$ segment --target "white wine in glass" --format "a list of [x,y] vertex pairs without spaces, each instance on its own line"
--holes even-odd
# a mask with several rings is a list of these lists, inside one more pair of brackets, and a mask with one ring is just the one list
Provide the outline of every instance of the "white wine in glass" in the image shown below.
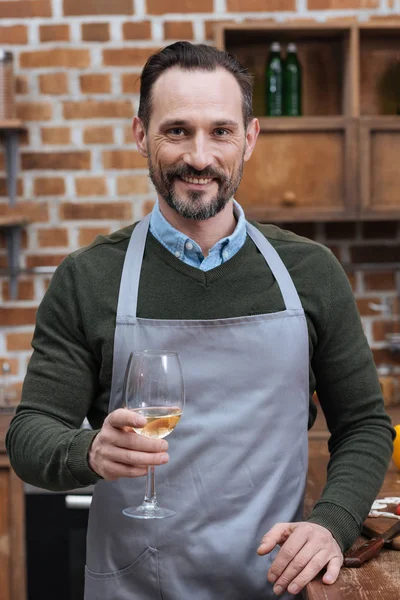
[[[178,354],[173,352],[155,352],[148,350],[140,352],[132,352],[129,357],[128,363],[126,368],[123,393],[125,406],[129,409],[147,418],[146,426],[133,428],[137,434],[152,438],[163,438],[170,434],[178,423],[181,417],[185,399],[182,371]],[[122,514],[134,518],[148,519],[155,518],[164,518],[175,515],[175,511],[160,507],[157,502],[155,490],[155,479],[154,466],[148,466],[146,489],[144,500],[140,506],[125,508]]]

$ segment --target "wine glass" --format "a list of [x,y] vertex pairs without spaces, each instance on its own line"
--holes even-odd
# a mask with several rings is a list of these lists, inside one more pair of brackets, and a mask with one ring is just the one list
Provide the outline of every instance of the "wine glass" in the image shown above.
[[[185,400],[182,372],[178,354],[174,352],[144,350],[143,352],[131,352],[126,368],[123,393],[125,406],[129,409],[147,418],[147,424],[141,428],[133,428],[137,434],[153,438],[163,438],[171,433],[180,420]],[[157,502],[155,490],[155,477],[154,466],[148,466],[145,496],[143,502],[140,506],[126,508],[122,511],[124,515],[134,518],[150,519],[155,518],[164,518],[176,515],[175,511],[160,507]]]

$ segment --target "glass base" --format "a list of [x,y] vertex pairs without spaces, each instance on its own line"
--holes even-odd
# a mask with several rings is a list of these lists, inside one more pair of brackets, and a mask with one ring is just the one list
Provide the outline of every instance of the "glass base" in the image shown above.
[[133,507],[125,508],[122,512],[124,515],[132,518],[145,519],[159,519],[171,517],[177,514],[172,510],[159,507],[156,503],[155,505],[149,504],[143,504],[138,507]]

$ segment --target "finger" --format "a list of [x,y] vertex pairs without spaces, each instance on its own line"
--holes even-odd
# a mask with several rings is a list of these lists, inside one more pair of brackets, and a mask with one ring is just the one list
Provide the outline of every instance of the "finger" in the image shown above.
[[288,585],[279,585],[279,581],[274,588],[274,592],[279,595],[281,593],[286,589],[290,594],[298,594],[311,580],[315,578],[318,574],[326,565],[329,559],[329,552],[325,549],[317,551],[303,569]]
[[274,547],[278,544],[283,544],[287,540],[294,528],[296,524],[288,523],[278,523],[271,528],[269,532],[263,536],[261,543],[256,552],[260,555],[264,555],[272,551]]
[[129,466],[109,461],[104,462],[104,479],[109,480],[115,480],[121,478],[132,478],[145,476],[147,473],[147,468],[138,467],[134,466]]
[[281,548],[272,564],[268,574],[268,580],[272,583],[287,583],[293,579],[306,565],[315,553],[315,547],[307,543],[307,538],[301,530],[294,530],[293,532]]
[[162,439],[152,438],[137,434],[131,431],[129,433],[114,428],[110,431],[108,440],[113,445],[122,448],[146,452],[159,452],[168,450],[168,442]]
[[106,451],[105,459],[128,466],[145,467],[155,465],[161,465],[167,463],[169,460],[169,455],[164,452],[158,453],[138,452],[110,446]]
[[138,413],[128,409],[122,408],[123,409],[118,409],[109,414],[107,418],[108,423],[113,427],[120,429],[124,427],[144,427],[147,422],[146,418]]
[[339,555],[341,556],[336,556],[331,559],[328,564],[326,572],[323,576],[322,581],[326,584],[330,584],[334,583],[337,579],[340,572],[341,567],[343,563],[343,555]]

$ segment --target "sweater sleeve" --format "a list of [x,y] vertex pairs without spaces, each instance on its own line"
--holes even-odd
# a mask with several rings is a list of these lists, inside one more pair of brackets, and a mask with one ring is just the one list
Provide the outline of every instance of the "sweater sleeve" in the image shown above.
[[346,275],[337,260],[331,255],[329,303],[326,322],[318,333],[318,342],[312,357],[312,367],[317,380],[316,391],[331,435],[328,443],[330,456],[327,472],[327,481],[321,497],[315,506],[308,520],[320,524],[329,529],[337,540],[343,551],[347,550],[355,540],[382,485],[391,456],[394,433],[388,416],[385,411],[380,386],[372,353],[363,330],[356,303]]
[[97,431],[82,429],[81,425],[88,412],[97,393],[99,365],[94,354],[88,346],[81,321],[75,276],[74,260],[69,256],[58,268],[38,309],[36,324],[32,345],[34,349],[24,382],[21,402],[7,432],[6,445],[12,466],[20,478],[26,482],[42,488],[61,491],[93,484],[100,478],[88,467],[87,456],[88,450]]

